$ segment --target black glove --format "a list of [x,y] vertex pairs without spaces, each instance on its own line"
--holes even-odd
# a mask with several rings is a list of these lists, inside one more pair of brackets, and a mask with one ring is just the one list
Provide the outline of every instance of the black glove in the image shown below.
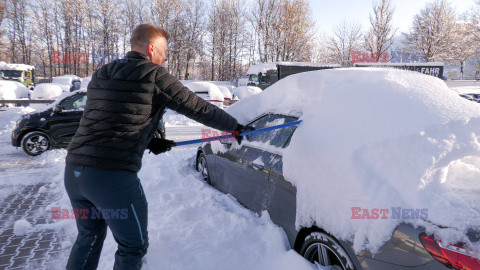
[[157,138],[153,137],[147,146],[147,149],[151,150],[149,151],[156,155],[171,150],[171,147],[175,146],[176,144],[174,141],[165,139]]
[[244,126],[240,124],[237,124],[237,128],[235,129],[235,133],[233,134],[236,139],[239,145],[240,143],[241,145],[242,138],[243,140],[243,136],[238,135],[243,132],[246,132],[251,131],[256,129],[252,127],[247,125],[248,126]]

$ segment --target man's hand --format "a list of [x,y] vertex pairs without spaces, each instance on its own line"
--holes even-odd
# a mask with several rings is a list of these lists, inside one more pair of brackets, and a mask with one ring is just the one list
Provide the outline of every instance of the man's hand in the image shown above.
[[243,141],[243,136],[238,135],[243,132],[246,132],[251,131],[256,129],[250,126],[244,126],[240,124],[238,124],[236,130],[235,128],[235,133],[233,134],[237,141],[240,146],[242,139]]
[[156,155],[171,150],[171,147],[175,146],[176,144],[174,141],[165,139],[155,138],[155,137],[151,139],[151,140],[147,146],[147,150],[148,149],[153,153]]

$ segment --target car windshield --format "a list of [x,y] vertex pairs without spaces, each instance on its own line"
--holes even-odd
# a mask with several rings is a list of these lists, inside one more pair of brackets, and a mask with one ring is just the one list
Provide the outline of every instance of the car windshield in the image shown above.
[[258,82],[259,81],[258,76],[259,75],[249,75],[249,81],[254,82]]
[[18,70],[3,70],[1,71],[2,75],[2,78],[17,78],[22,76],[22,72],[24,71]]

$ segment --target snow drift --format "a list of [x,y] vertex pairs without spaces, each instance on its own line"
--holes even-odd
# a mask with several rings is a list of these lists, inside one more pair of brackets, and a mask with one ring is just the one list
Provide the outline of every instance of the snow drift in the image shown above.
[[[472,246],[465,234],[468,228],[480,229],[480,141],[480,106],[460,97],[439,79],[414,72],[390,69],[364,69],[354,68],[316,71],[293,75],[282,80],[256,96],[239,102],[226,109],[244,125],[262,114],[277,113],[298,116],[303,122],[297,129],[283,155],[283,172],[286,179],[297,187],[297,228],[317,225],[340,239],[353,241],[356,253],[366,249],[374,252],[388,240],[396,226],[403,222],[424,226],[428,233],[433,233],[446,242],[464,241]],[[427,219],[352,219],[352,207],[379,208],[428,209]],[[466,167],[470,169],[466,174],[458,167]],[[433,224],[449,227],[441,229]]]

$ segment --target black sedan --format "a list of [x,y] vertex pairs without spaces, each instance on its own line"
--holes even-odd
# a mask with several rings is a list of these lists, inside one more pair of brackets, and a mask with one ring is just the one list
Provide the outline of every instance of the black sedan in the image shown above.
[[[66,148],[75,134],[80,122],[87,99],[86,90],[75,91],[61,98],[43,110],[24,115],[16,122],[16,126],[11,137],[12,145],[16,147],[22,147],[25,152],[29,155],[34,156],[40,155],[44,152],[53,148]],[[159,129],[155,136],[165,138],[165,126],[161,119]]]

